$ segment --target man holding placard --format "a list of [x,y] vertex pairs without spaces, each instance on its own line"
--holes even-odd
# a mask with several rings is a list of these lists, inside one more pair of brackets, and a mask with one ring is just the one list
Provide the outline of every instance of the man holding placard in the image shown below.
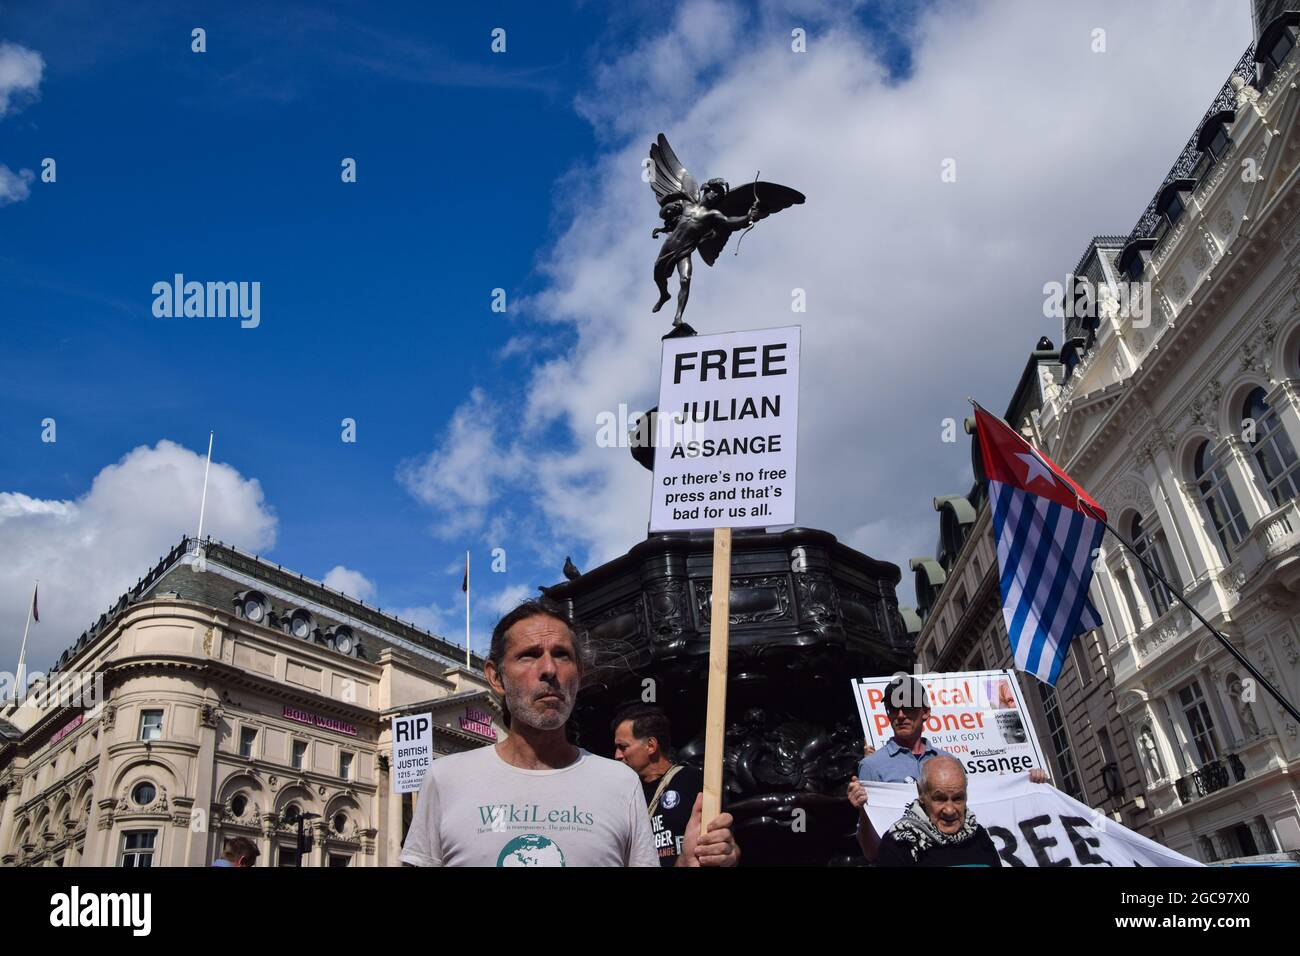
[[[401,857],[402,862],[420,866],[659,866],[640,780],[628,767],[573,746],[566,737],[566,725],[574,706],[585,665],[585,647],[560,608],[546,601],[526,601],[502,618],[494,629],[484,673],[492,690],[502,698],[509,735],[495,745],[436,759],[425,777]],[[725,813],[702,828],[698,803],[686,832],[679,865],[725,865],[736,852]]]

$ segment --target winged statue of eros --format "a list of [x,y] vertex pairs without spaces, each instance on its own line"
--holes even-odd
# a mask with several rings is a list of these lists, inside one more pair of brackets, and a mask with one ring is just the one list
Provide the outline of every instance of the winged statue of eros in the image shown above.
[[680,327],[689,295],[692,269],[692,253],[697,251],[709,267],[714,265],[732,233],[752,226],[761,219],[805,201],[805,196],[796,190],[776,183],[755,181],[733,189],[722,179],[711,179],[700,185],[676,155],[662,132],[650,147],[650,184],[658,202],[663,225],[652,230],[652,238],[667,234],[654,267],[654,279],[660,296],[652,311],[657,313],[671,298],[667,283],[673,271],[677,270],[679,281],[677,312],[672,324]]

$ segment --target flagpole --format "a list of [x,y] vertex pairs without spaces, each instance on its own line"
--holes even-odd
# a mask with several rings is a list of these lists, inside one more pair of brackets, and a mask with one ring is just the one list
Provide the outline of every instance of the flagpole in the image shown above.
[[25,697],[25,665],[25,655],[29,630],[35,605],[39,579],[34,582],[33,594],[28,606],[28,611],[17,668],[13,701],[17,702],[20,696]]
[[1293,719],[1300,722],[1300,710],[1283,696],[1227,637],[1211,624],[1194,606],[1183,597],[1181,589],[1170,582],[1127,540],[1079,496],[1078,505],[1093,518],[1103,525],[1167,590],[1174,599],[1191,613],[1228,651],[1238,663],[1247,670],[1256,681],[1265,688]]
[[465,589],[466,597],[466,668],[471,670],[471,654],[470,647],[471,643],[470,630],[470,554],[468,550],[466,552]]
[[213,444],[214,432],[210,430],[209,444],[205,466],[198,531],[196,538],[196,553],[201,548],[203,526],[205,513],[209,471],[211,462]]

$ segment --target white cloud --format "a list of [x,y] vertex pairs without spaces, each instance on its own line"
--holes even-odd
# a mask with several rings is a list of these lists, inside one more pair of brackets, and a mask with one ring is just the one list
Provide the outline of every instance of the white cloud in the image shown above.
[[495,617],[500,618],[530,596],[537,593],[524,584],[509,585],[501,590],[487,596],[483,603],[492,613]]
[[28,198],[30,191],[30,185],[34,178],[34,172],[29,169],[22,169],[17,172],[10,170],[8,166],[0,163],[0,206],[10,203],[22,201]]
[[0,42],[0,118],[12,109],[20,108],[23,103],[37,96],[44,69],[44,60],[40,53],[10,42]]
[[[14,618],[14,608],[25,614],[34,578],[40,580],[40,623],[31,626],[27,662],[30,669],[44,669],[187,533],[194,534],[200,504],[205,456],[164,439],[153,447],[139,446],[98,473],[85,493],[73,500],[38,499],[18,492],[0,492],[0,592],[0,606],[9,609],[10,619],[0,623],[0,669],[11,670],[16,666],[23,622]],[[204,533],[252,552],[265,551],[275,542],[276,520],[256,479],[246,478],[231,466],[214,461],[209,478]]]
[[341,565],[337,565],[325,575],[323,583],[327,586],[363,601],[368,601],[376,594],[375,584],[362,573],[345,567]]
[[452,538],[482,526],[489,508],[497,500],[502,482],[509,481],[522,462],[501,436],[504,425],[500,408],[480,389],[474,389],[466,402],[455,412],[440,447],[428,455],[401,463],[397,471],[398,480],[411,494],[444,515],[436,531],[441,537]]
[[[1042,317],[1043,284],[1064,278],[1093,234],[1129,231],[1249,40],[1250,14],[1238,5],[1185,6],[1172,1],[1147,4],[944,3],[925,13],[913,32],[912,75],[894,81],[876,57],[874,41],[847,17],[818,23],[814,6],[800,9],[809,52],[790,52],[791,15],[768,6],[758,13],[708,1],[683,4],[663,31],[602,71],[578,106],[610,148],[557,186],[557,207],[582,209],[542,260],[546,289],[522,304],[527,319],[567,325],[572,349],[533,361],[525,401],[486,408],[478,392],[460,408],[413,491],[452,522],[466,509],[478,525],[491,507],[528,508],[586,567],[620,553],[645,536],[650,476],[622,449],[595,446],[595,415],[626,401],[633,410],[653,405],[664,314],[650,315],[656,208],[640,173],[647,146],[662,128],[698,179],[721,175],[736,186],[754,175],[800,188],[809,202],[760,223],[735,259],[733,242],[713,270],[697,261],[688,319],[703,332],[798,323],[804,326],[798,519],[904,568],[912,554],[931,553],[938,528],[931,497],[969,490],[969,444],[941,442],[942,419],[967,415],[967,394],[1001,411],[1038,337],[1060,341],[1060,326]],[[808,313],[790,313],[793,288],[806,289]],[[1093,53],[1093,30],[1107,28],[1107,53]],[[941,163],[956,160],[957,182],[941,182]],[[899,598],[913,600],[905,572]]]

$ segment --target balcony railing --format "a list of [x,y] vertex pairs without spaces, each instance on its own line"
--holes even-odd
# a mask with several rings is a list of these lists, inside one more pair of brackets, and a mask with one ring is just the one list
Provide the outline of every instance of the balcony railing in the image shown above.
[[1263,564],[1288,552],[1300,545],[1300,502],[1292,499],[1257,522],[1242,541],[1237,550],[1241,570],[1247,580],[1252,579]]
[[1255,80],[1254,43],[1248,46],[1186,143],[1177,160],[1164,179],[1128,237],[1128,242],[1141,238],[1148,238],[1154,235],[1160,217],[1156,209],[1158,200],[1165,187],[1175,180],[1188,178],[1201,160],[1202,152],[1197,146],[1197,138],[1204,121],[1217,113],[1234,108],[1236,104],[1236,93],[1231,84],[1232,76],[1240,76],[1246,84],[1253,84]]
[[1204,797],[1245,779],[1246,773],[1244,764],[1238,754],[1230,754],[1223,760],[1215,760],[1201,767],[1191,774],[1176,780],[1175,787],[1180,801],[1185,805],[1196,799]]

